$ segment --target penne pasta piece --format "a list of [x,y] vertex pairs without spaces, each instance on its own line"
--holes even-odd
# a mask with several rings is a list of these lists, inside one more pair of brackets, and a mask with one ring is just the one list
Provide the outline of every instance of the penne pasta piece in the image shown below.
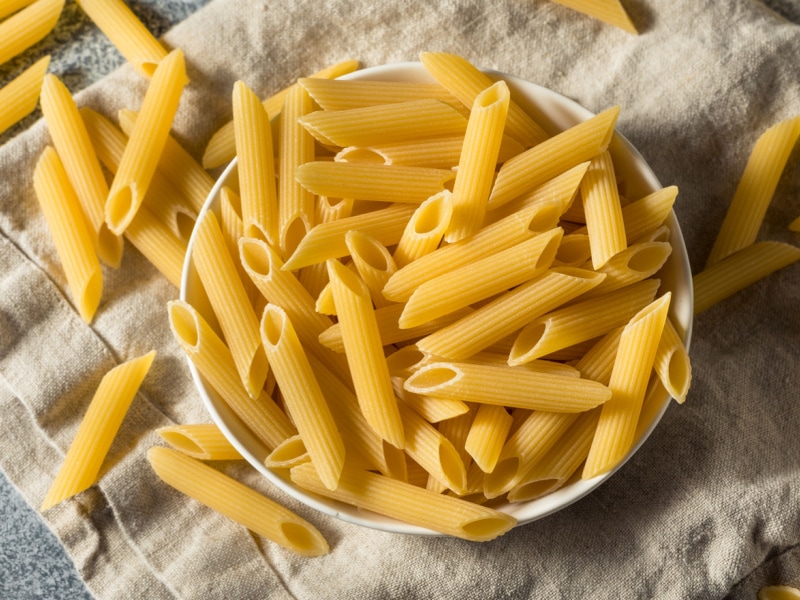
[[606,274],[604,281],[598,286],[589,292],[587,296],[596,296],[620,289],[646,279],[656,274],[665,263],[672,251],[672,245],[667,242],[642,242],[630,246],[607,261],[598,271]]
[[239,160],[238,167],[242,213],[246,236],[260,238],[278,247],[279,240],[278,223],[278,206],[272,136],[267,112],[258,98],[243,82],[237,81],[233,89],[233,108],[236,152]]
[[198,371],[223,400],[264,445],[269,452],[289,437],[298,432],[278,405],[262,390],[255,400],[250,397],[241,382],[231,352],[195,308],[183,301],[172,301],[167,305],[173,335]]
[[434,99],[425,99],[343,110],[329,111],[316,111],[299,118],[299,123],[323,145],[343,148],[349,146],[369,147],[378,144],[393,144],[428,137],[442,137],[464,135],[467,128],[467,119],[458,111],[449,105]]
[[295,169],[303,164],[314,160],[315,152],[314,140],[298,120],[313,111],[311,98],[302,86],[297,85],[292,87],[286,97],[280,122],[278,190],[279,243],[285,257],[291,255],[302,237],[310,230],[314,223],[314,195],[297,182],[294,176]]
[[500,296],[468,315],[418,341],[418,348],[433,355],[454,360],[461,360],[489,347],[509,336],[529,322],[587,291],[601,282],[606,275],[572,268],[556,268]]
[[691,366],[688,354],[683,342],[669,317],[665,323],[654,361],[654,368],[666,390],[679,404],[684,402],[691,383]]
[[252,398],[257,398],[266,380],[269,364],[262,345],[258,320],[228,249],[217,219],[213,212],[208,211],[197,224],[192,252],[192,260],[208,295],[234,359],[244,387]]
[[[379,144],[371,146],[368,150],[374,160],[385,164],[413,166],[446,169],[457,168],[464,142],[464,136],[462,136],[427,138],[389,145]],[[501,163],[524,151],[524,147],[516,140],[504,134],[502,138],[496,162]],[[368,156],[361,154],[362,159]],[[348,150],[344,149],[340,154]]]
[[44,77],[50,62],[50,56],[46,55],[33,64],[0,89],[0,134],[34,111],[38,102]]
[[322,480],[329,489],[335,489],[345,460],[345,447],[329,407],[286,311],[274,304],[268,304],[261,319],[260,330],[263,345],[285,403],[314,465]]
[[357,271],[369,290],[374,305],[377,309],[391,303],[382,294],[382,290],[387,280],[397,269],[394,259],[385,246],[371,236],[358,231],[349,231],[345,236],[345,241]]
[[297,83],[306,90],[320,107],[327,111],[338,111],[382,105],[432,99],[457,107],[461,106],[460,102],[442,86],[436,83],[419,83],[392,81],[365,81],[338,79],[300,78]]
[[88,488],[96,482],[103,462],[125,416],[135,396],[155,357],[155,350],[147,354],[120,364],[106,373],[102,379],[90,403],[61,466],[39,510],[44,511]]
[[[457,98],[466,108],[471,108],[478,94],[493,84],[491,79],[462,57],[452,54],[441,52],[424,52],[420,54],[420,59],[428,72]],[[513,101],[509,104],[508,113],[508,122],[506,126],[507,133],[517,139],[526,148],[533,146],[547,139],[547,135],[541,127]]]
[[581,194],[589,239],[593,268],[597,270],[607,263],[609,259],[625,249],[627,245],[621,206],[612,159],[608,151],[604,151],[592,160],[581,183]]
[[[580,188],[580,184],[589,166],[590,162],[584,162],[570,169],[539,186],[531,192],[501,206],[490,210],[486,217],[491,223],[517,212],[522,211],[532,205],[552,206],[558,213],[556,219],[563,218],[564,213],[571,207]],[[538,225],[537,230],[541,231],[552,228],[544,225],[550,223],[551,216],[538,217],[545,223]]]
[[122,0],[76,0],[80,7],[108,38],[127,61],[138,71],[146,77],[153,77],[158,65],[167,55],[167,51],[138,18]]
[[483,404],[478,408],[465,443],[465,448],[475,461],[486,474],[492,472],[496,465],[512,423],[512,417],[503,406]]
[[160,479],[172,487],[245,527],[251,531],[304,556],[319,556],[329,553],[328,544],[314,526],[282,506],[245,485],[198,461],[173,450],[161,447],[152,447],[147,452],[148,461]]
[[466,470],[461,458],[452,443],[429,423],[401,401],[398,406],[402,421],[405,438],[405,453],[421,466],[446,489],[451,489],[457,493],[464,493],[466,489]]
[[183,52],[178,48],[169,53],[157,67],[150,82],[134,127],[111,185],[105,207],[106,222],[113,233],[121,234],[134,217],[146,194],[165,144],[180,100],[183,87],[188,83]]
[[302,437],[298,434],[286,439],[267,456],[263,463],[267,468],[274,469],[288,469],[311,460]]
[[409,523],[472,541],[489,541],[506,532],[516,524],[516,519],[510,515],[442,494],[436,494],[410,484],[365,471],[344,469],[338,490],[332,492],[325,489],[312,464],[304,464],[291,470],[292,481],[304,489]]
[[503,164],[499,171],[488,202],[488,210],[500,206],[532,190],[567,170],[591,159],[607,149],[613,135],[616,121],[620,111],[619,107],[613,107],[584,122],[580,123],[533,147]]
[[559,266],[576,267],[580,267],[586,264],[591,258],[591,252],[589,242],[589,238],[587,234],[572,233],[563,236],[561,243],[556,253],[554,264]]
[[[193,230],[198,214],[186,199],[165,177],[160,171],[155,170],[140,210],[146,206],[150,215],[160,221],[176,237],[182,242],[184,251]],[[82,107],[79,112],[99,161],[112,173],[117,173],[128,140],[124,133],[106,118],[87,107]],[[97,218],[102,220],[103,212],[101,204]],[[103,221],[102,226],[107,231],[107,226]],[[148,216],[142,219],[149,221]]]
[[[214,180],[177,140],[168,135],[158,163],[159,172],[165,176],[182,197],[186,199],[196,214],[200,213],[209,195],[214,184]],[[121,109],[118,114],[120,127],[126,135],[131,136],[138,116],[137,112],[127,109]]]
[[542,411],[533,411],[522,419],[520,424],[507,439],[493,472],[485,474],[483,481],[483,491],[487,498],[495,498],[507,492],[519,484],[530,470],[555,446],[573,423],[585,413],[558,413]]
[[500,252],[535,236],[538,231],[534,228],[538,225],[536,218],[538,211],[536,207],[530,207],[483,228],[474,235],[442,247],[404,266],[392,276],[383,290],[384,296],[391,300],[401,302],[407,301],[415,290],[425,282],[454,269],[466,266],[486,256]]
[[[404,305],[400,304],[395,304],[377,309],[374,312],[381,344],[385,346],[390,344],[401,343],[421,337],[436,331],[441,328],[454,322],[473,312],[471,308],[464,308],[437,319],[431,320],[419,326],[405,329],[399,326],[399,319],[403,311]],[[320,343],[336,352],[344,352],[341,328],[337,322],[319,336]]]
[[579,415],[560,439],[541,459],[533,463],[518,483],[508,493],[508,501],[513,502],[523,502],[542,497],[562,487],[580,467],[588,454],[596,428],[600,413],[600,408]]
[[382,438],[397,448],[403,449],[405,444],[402,421],[398,409],[375,318],[366,286],[360,278],[337,261],[331,260],[327,264],[346,356],[359,404],[366,419]]
[[706,264],[709,267],[735,252],[755,242],[766,212],[774,193],[781,175],[800,134],[800,116],[777,123],[761,135],[753,148]]
[[414,327],[510,289],[542,274],[551,265],[563,231],[556,228],[497,253],[429,280],[419,286],[408,300],[399,321],[400,328]]
[[408,222],[396,247],[393,256],[396,266],[400,268],[435,250],[441,242],[452,215],[452,193],[447,189],[432,196],[420,204]]
[[239,460],[243,458],[221,431],[216,424],[186,424],[184,425],[174,425],[160,428],[156,431],[163,440],[175,449],[186,455],[199,460]]
[[[387,365],[393,378],[404,378],[410,375],[427,361],[428,355],[422,352],[414,345],[407,345],[393,352],[388,353],[386,356]],[[399,397],[401,393],[395,384],[395,390]]]
[[404,379],[397,377],[392,377],[393,386],[398,397],[411,409],[429,423],[437,423],[451,419],[467,413],[469,409],[468,405],[457,399],[436,399],[411,393],[402,388]]
[[613,329],[623,325],[654,299],[661,281],[654,279],[649,279],[597,297],[577,302],[536,319],[522,329],[515,340],[508,361],[510,365],[518,365],[550,354],[558,350],[604,335]]
[[2,0],[0,3],[0,20],[10,15],[31,4],[35,0]]
[[0,23],[0,64],[5,63],[44,38],[53,30],[63,9],[64,0],[36,0],[20,10]]
[[227,186],[223,186],[219,191],[219,214],[220,226],[229,252],[232,258],[238,274],[251,304],[255,306],[261,296],[245,268],[240,256],[239,243],[244,236],[244,226],[241,216],[241,200],[237,194]]
[[371,236],[386,246],[395,245],[401,237],[407,223],[415,211],[415,205],[397,204],[385,208],[329,222],[317,224],[302,240],[293,254],[287,259],[283,268],[289,270],[294,270],[331,259],[339,258],[349,255],[345,239],[346,233],[351,230],[358,231]]
[[49,74],[44,77],[40,100],[42,109],[54,147],[62,159],[63,166],[83,210],[97,254],[103,262],[115,268],[120,265],[123,249],[123,241],[120,236],[110,231],[104,220],[104,206],[108,193],[108,187],[97,156],[84,123],[68,89],[55,75]]
[[453,189],[453,213],[445,235],[445,240],[451,243],[474,234],[481,228],[486,211],[486,206],[494,179],[495,169],[510,101],[510,93],[505,82],[499,81],[477,95],[472,106]]
[[661,337],[672,294],[668,293],[649,304],[632,318],[623,331],[608,388],[611,392],[611,398],[603,405],[596,431],[583,471],[582,479],[590,479],[617,466],[633,445],[635,431],[657,349]]
[[295,177],[304,188],[317,195],[384,202],[419,204],[431,196],[443,190],[446,183],[454,178],[454,173],[448,170],[401,166],[319,161],[306,163],[295,169]]
[[613,26],[617,27],[638,36],[638,31],[623,7],[619,0],[551,0],[554,2],[599,20]]
[[126,230],[124,235],[158,271],[162,273],[176,289],[180,289],[182,273],[187,248],[186,243],[174,235],[167,224],[151,212],[148,206],[142,206]]
[[608,385],[613,367],[623,327],[619,327],[609,332],[597,341],[593,345],[578,361],[574,366],[580,373],[582,377],[596,381]]
[[[233,120],[219,128],[210,139],[205,150],[202,162],[203,167],[207,169],[213,169],[229,162],[236,156],[235,134]],[[332,79],[354,71],[358,69],[358,61],[352,60],[347,60],[327,67],[311,76],[313,78],[321,78]],[[289,91],[296,83],[265,99],[262,103],[270,119],[276,118],[282,109],[285,98]]]
[[780,242],[766,241],[756,243],[738,251],[699,273],[693,276],[694,300],[694,315],[698,314],[757,281],[778,270],[800,260],[800,248]]
[[56,151],[48,145],[36,165],[33,177],[34,191],[48,225],[76,307],[85,322],[91,322],[101,299],[103,283],[103,277],[98,258],[77,197],[69,181],[65,170]]
[[331,319],[317,312],[314,301],[293,273],[282,269],[282,264],[276,252],[265,242],[251,238],[244,238],[239,241],[239,257],[244,270],[266,300],[281,307],[285,310],[306,350],[312,354],[345,381],[349,381],[347,364],[344,358],[323,347],[317,338],[332,325]]
[[[523,365],[519,365],[517,368],[525,369],[531,371],[578,378],[581,377],[581,373],[574,367],[564,363],[548,360],[537,359]],[[507,359],[507,354],[488,352],[490,351],[483,351],[477,353],[471,357],[460,361],[475,364],[484,364],[500,366],[508,366]],[[432,362],[432,359],[425,362]]]
[[800,231],[800,217],[798,217],[791,222],[789,226],[789,230],[797,232]]
[[[673,207],[678,191],[676,186],[669,187],[658,190],[622,208],[623,219],[625,226],[626,240],[630,244],[659,228],[665,221]],[[586,234],[586,229],[582,228],[573,232],[573,234]]]
[[424,366],[406,380],[403,387],[408,391],[433,397],[456,398],[464,401],[554,412],[579,412],[591,409],[609,399],[611,393],[607,387],[594,381],[517,369],[510,367],[449,362],[438,362]]

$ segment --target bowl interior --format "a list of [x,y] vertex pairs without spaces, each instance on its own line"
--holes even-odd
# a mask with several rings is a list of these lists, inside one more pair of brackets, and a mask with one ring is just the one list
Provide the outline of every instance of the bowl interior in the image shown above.
[[[280,474],[265,467],[263,462],[269,451],[250,432],[207,383],[190,362],[192,376],[202,399],[213,420],[246,460],[272,483],[294,498],[324,513],[352,523],[386,531],[430,535],[440,535],[435,532],[314,495],[298,488]],[[569,99],[543,87],[516,77],[492,71],[485,71],[492,79],[505,79],[515,101],[528,111],[549,133],[555,133],[594,116],[591,112]],[[675,214],[671,213],[667,221],[671,231],[672,254],[658,275],[662,282],[662,290],[671,290],[673,295],[670,316],[688,348],[691,334],[693,305],[691,272],[685,245]],[[496,508],[515,517],[521,525],[541,518],[563,508],[588,494],[616,472],[641,446],[660,420],[670,402],[669,396],[665,396],[654,419],[620,465],[610,472],[586,481],[578,479],[542,498],[517,504],[501,504]],[[629,197],[639,198],[662,187],[655,175],[638,152],[622,135],[615,133],[610,149],[618,176],[625,180]],[[434,82],[420,63],[400,63],[360,70],[344,77],[350,79]],[[196,298],[199,279],[190,258],[194,240],[192,235],[184,266],[180,297],[190,303]],[[219,190],[237,179],[235,158],[220,176],[202,211],[219,209]]]

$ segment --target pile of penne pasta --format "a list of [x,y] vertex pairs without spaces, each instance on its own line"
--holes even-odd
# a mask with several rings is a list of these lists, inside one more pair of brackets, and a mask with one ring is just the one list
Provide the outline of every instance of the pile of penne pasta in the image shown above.
[[[78,108],[66,87],[54,75],[42,75],[41,104],[53,146],[45,149],[34,171],[34,188],[49,225],[78,311],[90,323],[102,297],[102,263],[117,267],[126,238],[178,288],[191,235],[191,273],[185,298],[167,306],[173,334],[206,383],[265,449],[265,464],[306,492],[465,539],[487,541],[514,527],[515,519],[496,506],[539,498],[579,478],[591,479],[615,469],[647,429],[669,396],[684,402],[692,373],[680,329],[668,316],[672,296],[657,277],[672,251],[667,221],[678,191],[673,185],[639,198],[625,198],[609,148],[619,110],[615,107],[550,137],[513,98],[505,81],[494,81],[463,58],[445,53],[422,53],[421,60],[433,83],[335,79],[358,68],[354,60],[334,65],[262,101],[241,81],[232,90],[233,120],[213,135],[200,166],[169,134],[187,80],[183,52],[163,49],[120,2],[79,1],[150,83],[139,111],[121,110],[118,125],[87,107]],[[241,458],[215,425],[181,425],[159,432],[174,449],[152,448],[147,458],[163,481],[282,545],[310,556],[328,552],[327,543],[311,524],[200,461]],[[755,149],[739,188],[762,190],[756,215],[735,198],[707,270],[695,276],[696,313],[800,256],[797,247],[769,242],[753,243],[763,212],[800,130],[800,118],[770,129]],[[121,364],[104,378],[42,509],[48,508],[94,484],[104,456],[155,353]],[[203,208],[215,182],[206,171],[236,158],[238,164],[207,210]]]

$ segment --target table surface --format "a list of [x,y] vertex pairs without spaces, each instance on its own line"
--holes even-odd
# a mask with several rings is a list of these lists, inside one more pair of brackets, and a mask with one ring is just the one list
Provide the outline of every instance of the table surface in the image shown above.
[[[31,507],[22,498],[0,470],[0,597],[21,600],[36,598],[80,600],[93,598],[84,585],[73,564],[58,541]],[[49,71],[59,76],[74,94],[124,64],[124,60],[109,41],[85,15],[75,3],[69,2],[65,7],[55,31],[33,47],[0,67],[0,87],[42,56],[51,54],[51,61]],[[158,36],[206,4],[210,0],[126,0],[126,2],[152,32]],[[0,136],[0,144],[6,144],[41,117],[39,110]]]

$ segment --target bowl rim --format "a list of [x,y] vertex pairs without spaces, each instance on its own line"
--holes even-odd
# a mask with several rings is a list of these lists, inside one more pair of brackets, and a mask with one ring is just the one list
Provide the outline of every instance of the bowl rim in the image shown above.
[[[294,499],[322,513],[350,523],[386,532],[434,536],[445,535],[428,529],[405,523],[310,493],[297,487],[279,473],[266,468],[253,450],[254,437],[245,431],[243,437],[230,429],[228,418],[238,419],[206,383],[188,356],[187,361],[194,384],[209,415],[230,442],[249,463],[270,482]],[[588,495],[622,468],[641,447],[661,420],[673,398],[667,394],[653,420],[622,461],[611,470],[590,480],[571,481],[561,488],[543,497],[520,503],[502,505],[497,509],[517,517],[516,527],[541,519],[565,508]],[[552,133],[593,117],[593,113],[575,101],[552,90],[517,76],[490,69],[480,69],[494,80],[503,79],[510,85],[514,99],[535,114],[536,120]],[[680,294],[674,294],[670,312],[688,351],[690,345],[693,322],[693,288],[688,254],[674,209],[666,219],[671,231],[672,253],[667,261],[686,276],[675,281],[673,285],[684,284]],[[341,77],[345,79],[374,80],[434,81],[420,62],[398,62],[362,69]],[[646,191],[661,189],[662,185],[639,151],[616,129],[610,149],[613,154],[625,153],[631,164],[625,167]],[[196,229],[189,239],[181,276],[180,299],[189,303],[192,279],[196,277],[191,259]],[[222,188],[237,166],[238,159],[234,158],[224,169],[217,179],[198,216],[198,222],[214,205]]]

